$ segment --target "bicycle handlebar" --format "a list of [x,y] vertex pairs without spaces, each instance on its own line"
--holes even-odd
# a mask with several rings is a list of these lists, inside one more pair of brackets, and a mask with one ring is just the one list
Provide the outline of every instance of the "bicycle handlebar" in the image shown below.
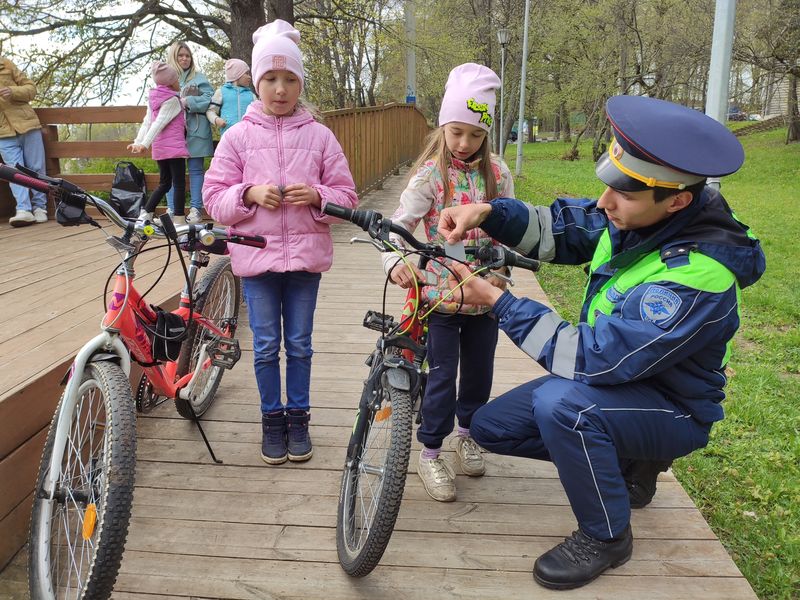
[[[175,226],[169,218],[161,217],[161,227],[153,223],[147,224],[123,217],[108,202],[90,194],[71,182],[58,178],[53,178],[27,170],[23,171],[0,163],[0,179],[49,194],[52,192],[58,195],[58,201],[70,204],[71,199],[79,206],[83,207],[87,201],[91,203],[114,223],[127,232],[133,232],[153,238],[173,238],[194,233],[202,244],[209,246],[216,240],[225,241],[258,248],[263,248],[267,245],[264,237],[239,231],[233,228],[208,228],[207,226],[190,224]],[[77,202],[73,196],[80,197]]]
[[[326,214],[349,221],[365,230],[372,238],[388,242],[388,232],[395,233],[401,237],[413,248],[424,253],[439,257],[445,256],[444,248],[438,245],[421,243],[409,232],[404,228],[383,217],[380,213],[372,210],[356,210],[328,202],[322,210]],[[501,246],[465,247],[466,253],[475,255],[479,262],[492,269],[505,266],[516,267],[536,272],[540,267],[540,261],[525,257],[513,251]]]

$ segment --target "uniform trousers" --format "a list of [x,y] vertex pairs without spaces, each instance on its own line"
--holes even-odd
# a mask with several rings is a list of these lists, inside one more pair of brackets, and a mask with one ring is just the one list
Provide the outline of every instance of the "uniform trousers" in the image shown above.
[[634,382],[611,386],[593,386],[549,375],[522,385],[500,396],[477,411],[471,422],[471,435],[478,444],[493,453],[553,461],[580,528],[589,535],[600,540],[609,540],[620,535],[630,522],[630,506],[627,489],[620,468],[620,459],[670,460],[707,445],[711,424],[696,421],[682,405],[672,400],[645,382]]

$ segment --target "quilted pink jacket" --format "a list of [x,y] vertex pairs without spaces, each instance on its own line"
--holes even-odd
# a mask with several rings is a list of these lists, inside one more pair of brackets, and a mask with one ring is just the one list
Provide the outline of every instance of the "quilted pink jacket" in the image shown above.
[[296,183],[304,183],[316,188],[324,206],[328,201],[355,209],[358,202],[355,186],[346,158],[333,133],[303,109],[290,116],[277,117],[264,114],[260,101],[254,101],[248,108],[243,120],[231,127],[221,139],[205,177],[203,195],[206,210],[218,222],[252,234],[266,236],[267,248],[259,249],[233,244],[229,245],[233,271],[239,276],[255,276],[268,271],[275,272],[301,271],[324,272],[332,266],[333,244],[328,225],[339,220],[323,214],[319,207],[283,204],[277,209],[271,210],[255,205],[246,208],[241,198],[250,186],[263,184],[285,186]]

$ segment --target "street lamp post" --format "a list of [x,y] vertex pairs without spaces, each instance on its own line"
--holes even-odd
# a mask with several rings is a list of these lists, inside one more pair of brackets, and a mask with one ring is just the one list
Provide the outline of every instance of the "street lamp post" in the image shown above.
[[505,147],[504,124],[504,80],[505,62],[506,48],[509,42],[510,36],[510,30],[506,28],[502,28],[497,31],[497,37],[501,47],[501,86],[500,109],[500,133],[499,148],[501,158],[504,154]]

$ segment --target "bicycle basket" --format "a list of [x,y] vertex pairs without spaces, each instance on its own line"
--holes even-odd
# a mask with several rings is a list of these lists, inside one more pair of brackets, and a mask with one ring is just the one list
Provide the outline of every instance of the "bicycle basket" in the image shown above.
[[137,218],[146,201],[147,194],[144,171],[129,161],[121,161],[116,164],[109,202],[121,216],[129,218]]

